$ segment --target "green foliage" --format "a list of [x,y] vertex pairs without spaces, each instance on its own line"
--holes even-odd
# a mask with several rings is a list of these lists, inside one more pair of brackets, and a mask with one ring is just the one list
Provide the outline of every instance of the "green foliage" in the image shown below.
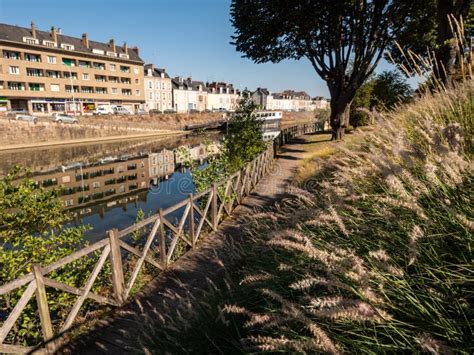
[[351,125],[355,127],[367,125],[369,122],[368,114],[357,109],[364,108],[370,110],[374,108],[378,111],[394,109],[396,105],[400,104],[407,103],[411,100],[413,92],[410,86],[402,75],[397,71],[384,71],[378,75],[371,77],[358,91],[351,105],[350,118]]
[[[265,143],[262,136],[262,121],[257,119],[254,113],[256,106],[250,99],[244,99],[240,103],[237,109],[228,122],[228,132],[222,145],[220,154],[209,157],[206,168],[198,169],[189,156],[187,165],[190,166],[194,184],[198,192],[207,189],[211,184],[222,180],[242,168],[245,164],[258,156],[265,149]],[[182,153],[186,156],[186,152]]]
[[[28,177],[19,178],[27,172],[19,167],[14,167],[0,182],[0,244],[1,248],[0,259],[0,284],[4,284],[30,272],[33,263],[46,265],[58,260],[70,254],[85,243],[83,239],[84,233],[89,227],[63,227],[69,219],[63,210],[62,202],[58,197],[57,191],[38,187],[36,183]],[[9,336],[20,342],[39,340],[40,335],[38,320],[35,314],[37,305],[30,303],[20,317],[17,325]],[[88,275],[91,261],[81,260],[49,275],[59,281],[74,285],[81,284]],[[50,311],[59,318],[72,303],[74,298],[63,294],[57,293],[50,298]],[[22,288],[0,297],[0,309],[7,314],[12,310],[25,288]]]
[[307,58],[316,72],[327,84],[331,98],[331,126],[338,129],[347,123],[349,107],[358,89],[374,71],[387,45],[395,40],[397,35],[405,25],[405,18],[412,15],[413,2],[397,0],[391,1],[357,1],[349,0],[315,1],[298,0],[290,1],[277,0],[273,1],[263,1],[233,0],[231,7],[231,20],[235,30],[233,40],[237,50],[257,63],[270,62],[279,62],[285,59],[296,59]]

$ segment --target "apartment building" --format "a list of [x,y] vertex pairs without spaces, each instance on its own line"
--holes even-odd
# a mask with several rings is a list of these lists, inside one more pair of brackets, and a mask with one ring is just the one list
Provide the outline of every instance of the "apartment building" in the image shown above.
[[133,110],[144,106],[143,62],[139,55],[138,47],[129,48],[125,42],[123,46],[118,46],[112,38],[107,44],[90,40],[86,32],[79,38],[64,35],[53,26],[50,31],[37,30],[35,24],[31,22],[31,29],[0,23],[0,110],[17,109],[25,109],[34,114],[50,114],[56,112],[87,114],[99,106],[121,105]]
[[149,171],[149,160],[147,156],[125,158],[109,162],[84,165],[79,163],[69,167],[65,167],[61,170],[35,176],[33,178],[39,185],[45,188],[55,188],[59,189],[60,196],[66,208],[73,208],[85,206],[107,200],[113,200],[137,190],[146,189],[149,187],[150,178]]
[[276,93],[272,95],[272,105],[266,109],[289,111],[310,111],[311,100],[310,96],[304,91],[297,92],[292,90],[286,90],[280,93]]
[[154,64],[147,64],[144,68],[145,78],[144,76],[145,99],[146,103],[145,108],[147,111],[152,110],[157,110],[162,112],[166,111],[173,110],[172,84],[171,79],[164,69],[160,68],[155,68]]
[[166,179],[175,172],[175,161],[174,154],[173,150],[163,149],[162,151],[154,153],[150,153],[148,157],[149,159],[149,175],[155,185],[162,178]]
[[172,79],[173,97],[173,108],[177,113],[196,112],[204,112],[207,108],[207,93],[205,85],[202,81],[194,81],[190,78],[185,79],[182,77],[177,77]]
[[214,82],[206,84],[207,93],[207,109],[214,111],[218,110],[229,111],[234,111],[239,103],[240,97],[240,92],[236,89],[232,86],[234,85],[223,82]]

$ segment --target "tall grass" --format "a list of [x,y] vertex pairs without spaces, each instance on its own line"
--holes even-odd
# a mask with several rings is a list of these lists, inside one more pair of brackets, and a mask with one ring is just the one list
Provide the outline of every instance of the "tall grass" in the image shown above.
[[473,329],[474,265],[473,259],[474,201],[473,147],[474,83],[469,81],[452,90],[426,96],[381,118],[376,132],[359,132],[360,142],[348,150],[343,147],[328,159],[321,159],[319,172],[300,186],[287,189],[291,196],[271,211],[254,215],[246,228],[253,241],[242,253],[238,271],[233,267],[224,280],[210,291],[205,303],[191,300],[179,310],[174,309],[158,324],[150,322],[145,346],[153,351],[226,353],[243,352],[272,352],[379,353],[383,352],[474,353]]

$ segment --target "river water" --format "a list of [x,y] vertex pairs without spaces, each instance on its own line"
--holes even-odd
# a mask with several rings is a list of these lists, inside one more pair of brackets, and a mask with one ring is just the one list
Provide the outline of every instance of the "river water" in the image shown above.
[[18,164],[29,169],[31,178],[45,188],[58,189],[65,209],[74,217],[71,225],[90,225],[91,229],[86,234],[86,239],[93,241],[103,238],[107,230],[114,228],[122,229],[134,223],[140,209],[146,216],[157,212],[158,208],[167,208],[182,200],[195,191],[189,171],[182,164],[186,157],[197,161],[199,166],[205,166],[207,157],[218,152],[221,136],[217,134],[183,136],[163,139],[135,140],[120,142],[71,146],[30,150],[0,152],[0,176],[4,176],[14,166]]

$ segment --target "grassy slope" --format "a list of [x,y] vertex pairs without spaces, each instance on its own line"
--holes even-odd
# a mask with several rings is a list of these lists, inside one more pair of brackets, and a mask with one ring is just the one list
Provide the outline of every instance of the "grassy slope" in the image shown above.
[[[354,351],[371,353],[392,352],[472,353],[474,349],[472,334],[474,274],[473,256],[474,200],[472,161],[473,148],[474,86],[469,83],[458,90],[446,94],[428,97],[387,116],[376,131],[362,133],[361,141],[350,146],[350,150],[343,146],[327,160],[321,152],[308,159],[300,172],[301,185],[292,189],[292,197],[284,200],[275,210],[253,216],[245,229],[254,239],[252,250],[243,250],[240,270],[228,270],[227,279],[210,289],[206,303],[189,301],[181,310],[172,310],[160,324],[150,323],[146,329],[149,340],[145,346],[153,352],[236,353],[250,351],[321,352],[337,353]],[[312,166],[321,167],[313,174],[308,174]]]

